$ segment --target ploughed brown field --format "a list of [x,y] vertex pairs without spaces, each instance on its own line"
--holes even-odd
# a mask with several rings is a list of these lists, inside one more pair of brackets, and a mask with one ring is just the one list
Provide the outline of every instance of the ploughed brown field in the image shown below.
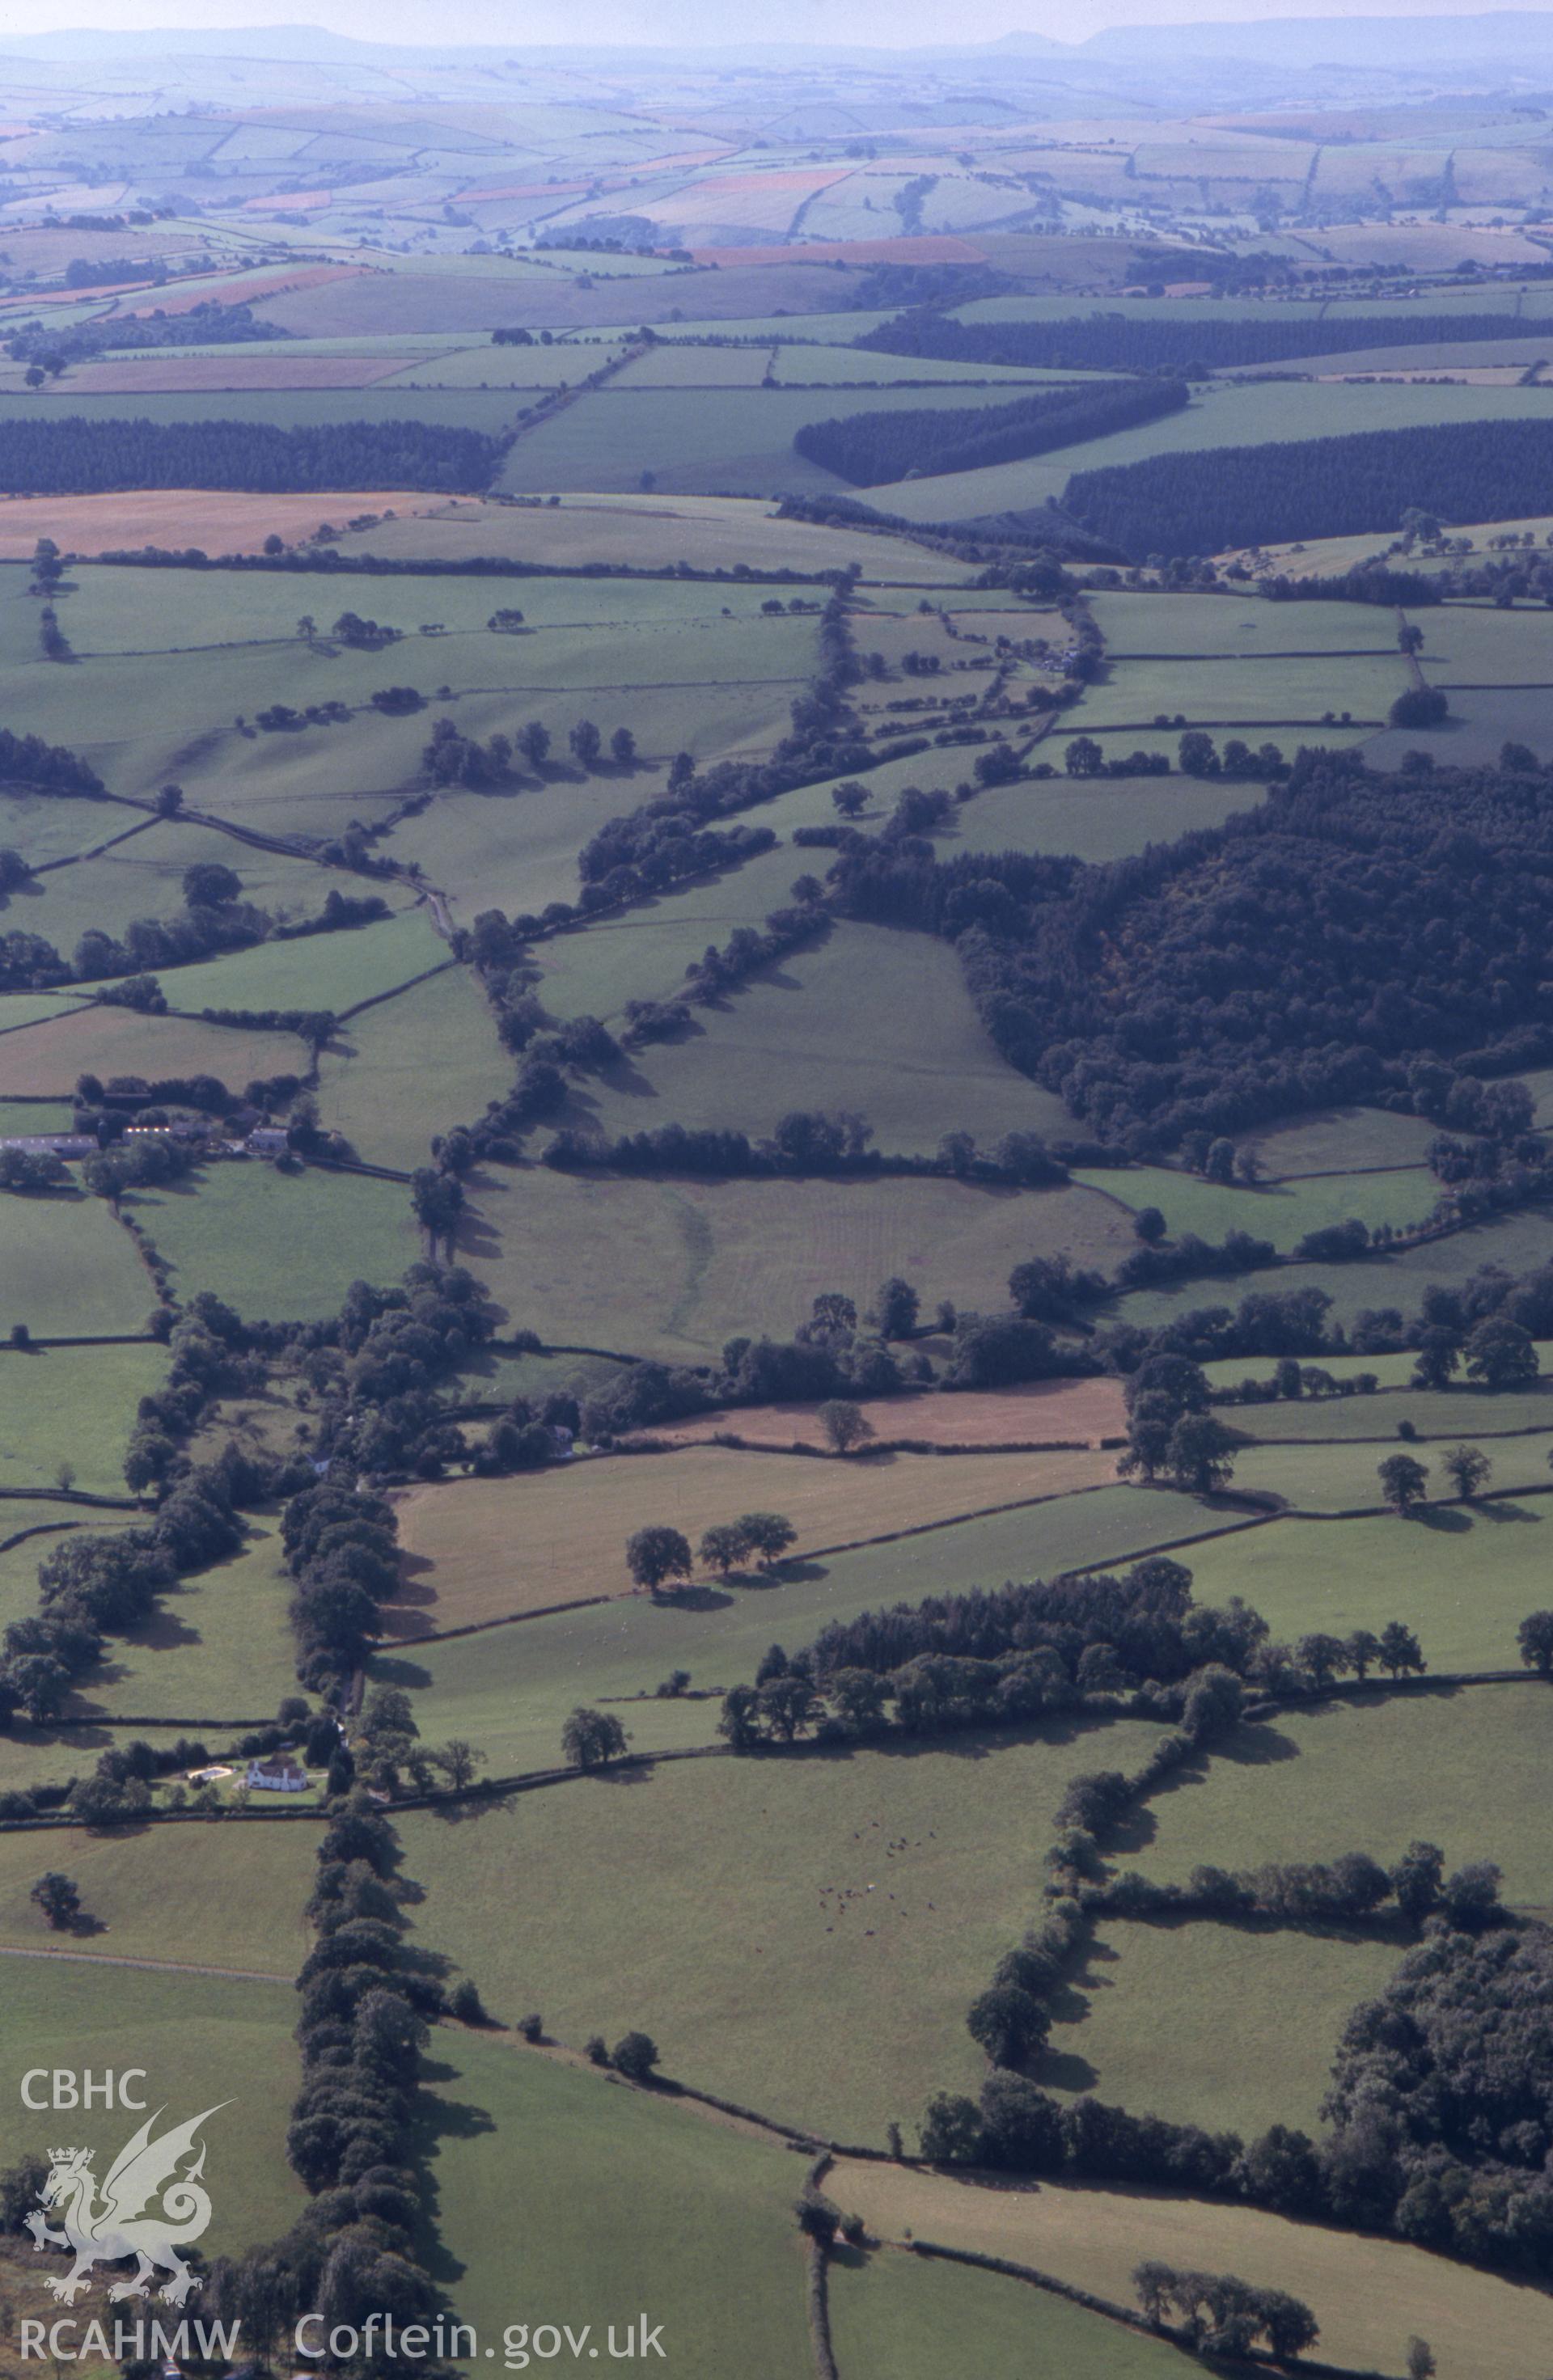
[[981,1512],[1105,1485],[1114,1477],[1114,1453],[1089,1450],[1038,1454],[907,1454],[822,1460],[701,1445],[658,1455],[597,1456],[528,1476],[436,1483],[394,1493],[404,1578],[400,1600],[383,1613],[386,1633],[406,1638],[634,1590],[625,1561],[626,1538],[646,1524],[677,1527],[695,1546],[704,1529],[757,1510],[784,1513],[797,1530],[793,1557],[878,1539]]
[[0,497],[0,561],[31,559],[39,536],[51,536],[64,552],[89,557],[103,552],[153,545],[178,550],[196,547],[212,553],[258,552],[272,531],[292,544],[309,538],[326,521],[336,525],[369,513],[422,514],[447,503],[445,497],[425,492],[379,491],[292,493],[257,493],[206,490],[158,490],[66,496]]

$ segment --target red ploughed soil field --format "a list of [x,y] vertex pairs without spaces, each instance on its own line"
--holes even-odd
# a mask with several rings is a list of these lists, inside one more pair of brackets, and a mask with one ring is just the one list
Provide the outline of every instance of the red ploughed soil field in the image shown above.
[[31,558],[39,536],[50,535],[67,554],[81,556],[152,545],[176,550],[195,548],[212,553],[258,552],[273,531],[291,544],[309,538],[327,520],[338,527],[366,514],[419,515],[445,504],[448,499],[432,492],[360,491],[278,494],[201,490],[164,490],[83,495],[0,498],[0,562]]
[[[1097,1378],[1034,1383],[989,1393],[957,1393],[933,1390],[918,1395],[864,1401],[860,1407],[880,1441],[913,1440],[948,1449],[1062,1443],[1093,1446],[1125,1434],[1125,1412],[1120,1380]],[[706,1442],[719,1433],[732,1433],[750,1445],[826,1444],[816,1404],[787,1403],[723,1410],[686,1418],[645,1433],[659,1439],[686,1444]]]
[[241,271],[226,276],[201,276],[196,285],[181,292],[167,287],[157,291],[155,306],[142,304],[122,310],[126,314],[136,315],[156,311],[171,314],[188,311],[214,296],[225,303],[252,303],[341,280],[357,278],[373,268],[353,264],[322,264],[311,266],[281,266]]

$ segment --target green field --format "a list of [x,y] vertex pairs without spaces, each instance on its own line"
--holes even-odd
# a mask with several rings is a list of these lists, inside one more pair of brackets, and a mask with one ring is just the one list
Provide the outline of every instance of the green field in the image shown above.
[[164,971],[164,986],[170,1008],[197,1014],[206,1009],[326,1009],[342,1015],[449,963],[448,948],[437,932],[425,907],[357,929],[310,936],[296,942],[273,941],[190,966]]
[[1544,1684],[1529,1682],[1291,1708],[1227,1740],[1199,1771],[1151,1798],[1147,1842],[1120,1862],[1157,1880],[1184,1881],[1197,1864],[1251,1868],[1266,1861],[1322,1861],[1361,1849],[1388,1865],[1420,1837],[1441,1846],[1449,1869],[1473,1859],[1492,1858],[1503,1867],[1506,1901],[1542,1915],[1553,1907],[1553,1859],[1538,1832],[1524,1827],[1524,1813],[1540,1792],[1553,1738],[1553,1701]]
[[[1349,713],[1356,723],[1381,726],[1392,701],[1407,683],[1405,664],[1395,651],[1338,658],[1244,656],[1205,660],[1115,658],[1063,718],[1062,732],[1147,727],[1159,714],[1183,714],[1189,724],[1246,729],[1288,729],[1292,723],[1316,728],[1321,721]],[[1255,793],[1243,788],[1243,805],[1256,802]],[[1285,735],[1284,750],[1293,749],[1293,737]],[[1300,736],[1301,741],[1321,740],[1318,735]]]
[[[935,840],[945,859],[963,852],[1018,850],[1073,855],[1098,865],[1144,850],[1148,844],[1215,826],[1247,807],[1247,787],[1231,781],[1171,776],[1017,783],[986,790],[956,813],[950,831]],[[1061,745],[1054,736],[1046,740],[1055,759],[1060,757]],[[1129,750],[1135,740],[1148,747],[1149,738],[1126,738]]]
[[1437,1136],[1438,1127],[1426,1118],[1396,1113],[1385,1109],[1359,1107],[1319,1111],[1244,1135],[1244,1143],[1259,1158],[1267,1180],[1281,1180],[1312,1174],[1425,1164],[1428,1144]]
[[45,1196],[0,1197],[0,1326],[25,1322],[34,1337],[140,1333],[156,1301],[154,1288],[131,1239],[113,1217],[104,1202],[72,1188]]
[[1064,1992],[1037,2080],[1064,2095],[1092,2091],[1106,2103],[1248,2138],[1280,2121],[1318,2135],[1318,2110],[1343,2024],[1353,2007],[1381,1991],[1404,1946],[1328,1933],[1253,1930],[1201,1922],[1175,1925],[1131,1924],[1102,1915],[1091,1954]]
[[[457,922],[467,926],[483,910],[498,906],[507,914],[538,913],[554,900],[575,902],[581,889],[576,862],[581,845],[633,800],[655,795],[661,784],[642,771],[629,788],[614,776],[578,782],[570,777],[507,793],[447,789],[425,812],[396,824],[388,848],[402,866],[419,864],[448,899]],[[545,955],[561,945],[547,942],[537,955]],[[540,713],[552,707],[549,699],[535,704]],[[770,690],[760,690],[762,702],[770,702]]]
[[[301,2213],[306,2194],[285,2164],[284,2144],[288,2108],[301,2079],[292,2037],[293,1995],[282,1984],[94,1967],[90,1961],[7,1959],[0,2015],[0,2054],[13,2075],[38,2065],[101,2072],[133,2063],[146,2068],[143,2096],[175,2121],[216,2107],[204,2134],[213,2219],[200,2247],[211,2253],[231,2253],[282,2235]],[[97,2150],[100,2171],[123,2145],[128,2127],[121,2109],[73,2112],[67,2137]],[[7,2152],[45,2154],[62,2129],[56,2113],[41,2113],[8,2121]],[[200,1919],[198,1938],[160,1951],[219,1965],[224,1934],[221,1903]]]
[[364,1161],[408,1171],[427,1162],[431,1135],[479,1118],[488,1102],[509,1092],[516,1068],[499,1045],[491,1015],[471,974],[453,966],[343,1024],[321,1059],[318,1105],[324,1128],[342,1134]]
[[103,1662],[81,1680],[69,1706],[69,1713],[90,1718],[118,1717],[212,1724],[226,1720],[265,1720],[297,1687],[295,1647],[285,1618],[292,1585],[280,1567],[273,1521],[250,1522],[249,1546],[226,1561],[185,1580],[160,1598],[156,1615],[147,1628],[110,1640]]
[[249,1081],[287,1073],[299,1075],[306,1064],[305,1046],[296,1036],[281,1030],[233,1028],[172,1015],[145,1015],[126,1007],[80,1007],[67,1001],[38,995],[33,1022],[0,1040],[0,1086],[13,1097],[67,1097],[83,1072],[96,1072],[104,1082],[118,1073],[158,1080],[211,1075],[239,1091]]
[[1087,1190],[991,1191],[938,1177],[843,1182],[637,1178],[488,1166],[471,1179],[457,1255],[485,1283],[513,1327],[536,1329],[548,1342],[704,1362],[736,1332],[788,1335],[807,1314],[816,1293],[840,1288],[862,1308],[884,1280],[898,1272],[916,1284],[928,1316],[943,1297],[971,1310],[1002,1310],[1012,1267],[1036,1253],[1067,1251],[1076,1261],[1111,1269],[1134,1240],[1125,1215]]
[[[1378,1507],[1383,1500],[1377,1475],[1379,1462],[1399,1449],[1395,1438],[1370,1444],[1336,1439],[1326,1442],[1281,1443],[1247,1447],[1235,1457],[1234,1481],[1237,1489],[1284,1501],[1296,1512],[1341,1513]],[[1546,1428],[1540,1435],[1520,1435],[1489,1444],[1498,1492],[1530,1489],[1539,1493],[1547,1488],[1547,1456],[1553,1446]],[[1455,1503],[1456,1489],[1438,1463],[1431,1470],[1429,1490],[1434,1497],[1452,1500],[1443,1512],[1434,1510],[1421,1525],[1449,1531],[1464,1517]],[[1424,1459],[1428,1468],[1431,1451],[1426,1448]]]
[[[1197,1599],[1219,1603],[1238,1593],[1267,1618],[1276,1638],[1286,1642],[1315,1630],[1344,1636],[1359,1626],[1377,1632],[1391,1618],[1413,1626],[1433,1670],[1517,1667],[1516,1629],[1527,1613],[1547,1606],[1547,1556],[1537,1530],[1553,1520],[1553,1500],[1541,1497],[1427,1512],[1423,1519],[1405,1523],[1390,1515],[1341,1521],[1281,1518],[1217,1547],[1207,1543],[1190,1554]],[[1526,1463],[1532,1477],[1542,1468],[1539,1454]],[[1358,1451],[1374,1463],[1386,1449]]]
[[169,1359],[164,1348],[147,1343],[82,1348],[41,1348],[25,1354],[8,1351],[3,1357],[7,1391],[0,1428],[0,1486],[32,1492],[53,1485],[63,1464],[72,1466],[75,1487],[91,1493],[124,1496],[122,1463],[140,1399],[164,1385]]
[[407,1190],[397,1183],[339,1174],[310,1167],[294,1175],[253,1161],[211,1164],[181,1184],[131,1194],[125,1206],[170,1266],[173,1293],[183,1301],[208,1288],[234,1305],[246,1319],[310,1319],[335,1313],[353,1280],[394,1282],[422,1253],[422,1236],[413,1220]]
[[830,2299],[831,2334],[839,2368],[849,2380],[940,2380],[950,2371],[966,2380],[1183,2380],[1189,2366],[1179,2351],[1044,2291],[1037,2293],[1013,2278],[881,2250],[865,2255],[844,2251],[831,2266]]
[[620,2340],[646,2309],[649,2324],[661,2323],[669,2370],[737,2370],[750,2380],[799,2380],[809,2371],[802,2244],[790,2211],[802,2169],[783,2147],[746,2138],[662,2099],[611,2086],[603,2076],[570,2069],[502,2040],[440,2027],[431,2045],[421,2134],[435,2192],[444,2284],[455,2319],[473,2325],[480,2341],[499,2342],[515,2325],[592,2322],[601,2347],[612,2321]]
[[[1147,1165],[1119,1170],[1076,1171],[1074,1179],[1123,1202],[1134,1211],[1152,1205],[1163,1214],[1171,1237],[1190,1232],[1215,1243],[1236,1230],[1272,1243],[1280,1253],[1291,1253],[1300,1238],[1310,1232],[1356,1217],[1373,1229],[1385,1222],[1396,1227],[1420,1222],[1430,1213],[1440,1192],[1437,1179],[1423,1166],[1371,1173],[1334,1174],[1274,1183],[1252,1189],[1215,1184],[1181,1171]],[[1197,1287],[1217,1296],[1226,1284],[1198,1283]]]
[[786,1110],[801,1107],[857,1111],[872,1125],[875,1145],[886,1152],[929,1152],[949,1130],[968,1130],[986,1146],[1013,1129],[1062,1135],[1073,1127],[1062,1101],[1013,1070],[999,1055],[972,1007],[953,950],[942,941],[887,928],[838,924],[821,944],[792,954],[704,1012],[705,1038],[657,1045],[637,1054],[623,1087],[588,1086],[571,1100],[574,1120],[613,1135],[671,1122],[769,1133]]
[[[1072,1773],[1098,1766],[1137,1767],[1157,1737],[1150,1724],[1055,1726],[1022,1739],[968,1736],[900,1752],[811,1753],[779,1762],[723,1758],[663,1766],[631,1779],[588,1779],[457,1821],[406,1816],[401,1826],[406,1868],[427,1889],[416,1916],[418,1937],[450,1952],[506,2022],[535,2007],[564,2044],[641,2025],[658,2042],[668,2075],[821,2133],[880,2144],[888,2120],[910,2121],[930,2088],[975,2089],[984,2062],[963,2025],[965,2008],[1039,1906],[1039,1837]],[[607,1894],[577,1894],[580,1875],[610,1876]]]
[[1503,611],[1456,603],[1421,610],[1414,623],[1424,627],[1423,661],[1429,681],[1450,688],[1478,686],[1499,690],[1523,686],[1546,687],[1553,681],[1553,660],[1548,655],[1545,626],[1535,613]]
[[[34,868],[97,847],[142,823],[137,813],[116,803],[77,795],[65,800],[53,795],[29,793],[11,787],[0,792],[0,844],[21,851]],[[18,919],[15,895],[1,911],[7,931],[16,929]],[[5,598],[0,594],[0,620],[5,620]],[[5,631],[0,631],[0,651],[6,651]]]
[[1369,654],[1396,656],[1396,633],[1389,615],[1378,608],[1325,601],[1271,603],[1233,590],[1211,594],[1175,591],[1167,595],[1100,590],[1091,596],[1088,604],[1113,662],[1134,657],[1198,660],[1230,655],[1268,662],[1292,655],[1319,656]]
[[[69,1949],[77,1961],[140,1959],[191,1962],[291,1982],[307,1951],[311,1933],[302,1912],[312,1889],[318,1828],[277,1820],[190,1823],[95,1833],[74,1828],[0,1836],[0,1942],[8,1948]],[[77,1882],[87,1924],[81,1932],[55,1935],[27,1896],[33,1879],[46,1866],[58,1866]],[[22,1971],[15,1962],[6,1969],[7,1985]],[[91,1755],[86,1755],[77,1773],[90,1774]]]
[[[1435,1392],[1403,1387],[1346,1397],[1284,1400],[1228,1412],[1231,1425],[1260,1441],[1351,1440],[1356,1439],[1395,1439],[1402,1424],[1410,1423],[1422,1441],[1511,1439],[1489,1449],[1494,1460],[1517,1475],[1540,1460],[1540,1446],[1520,1449],[1512,1441],[1516,1433],[1553,1428],[1553,1383],[1523,1390],[1493,1392],[1467,1384]],[[1435,1483],[1438,1495],[1452,1495],[1454,1488],[1442,1471]]]

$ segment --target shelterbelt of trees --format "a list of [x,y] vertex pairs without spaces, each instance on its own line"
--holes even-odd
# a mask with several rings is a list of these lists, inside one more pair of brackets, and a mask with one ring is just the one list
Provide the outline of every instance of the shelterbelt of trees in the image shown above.
[[954,939],[983,1019],[1006,1058],[1061,1096],[1098,1137],[1140,1150],[1171,1148],[1189,1130],[1228,1131],[1331,1100],[1363,1099],[1431,1114],[1430,1070],[1500,1074],[1553,1050],[1553,1007],[1541,958],[1553,925],[1553,779],[1535,768],[1435,772],[1424,755],[1399,774],[1376,775],[1355,755],[1302,751],[1285,785],[1227,823],[1101,868],[984,853],[939,863],[918,847],[857,843],[843,848],[831,874],[838,907],[852,917],[918,927]]
[[1091,534],[1134,556],[1213,553],[1235,546],[1303,540],[1395,528],[1409,508],[1422,505],[1450,520],[1512,519],[1542,511],[1553,469],[1553,420],[1501,419],[1360,432],[1345,436],[1172,454],[1074,474],[1063,494],[1063,511]]
[[504,448],[501,441],[477,431],[413,420],[354,421],[286,429],[254,421],[215,419],[163,425],[143,418],[92,420],[74,415],[46,419],[13,419],[0,425],[0,490],[18,494],[97,493],[125,489],[209,488],[270,492],[393,487],[477,493],[490,483]]
[[1182,381],[1152,379],[1045,391],[1003,407],[883,410],[830,419],[802,427],[793,442],[798,455],[855,485],[881,484],[908,477],[958,472],[1025,458],[1132,427],[1184,407],[1191,393]]
[[1438,315],[1422,311],[1310,319],[1270,307],[1250,320],[1213,316],[1202,308],[1192,315],[1153,319],[1102,313],[1037,322],[981,321],[965,322],[930,309],[911,311],[858,337],[855,346],[877,351],[965,363],[1143,371],[1200,371],[1396,346],[1512,339],[1523,346],[1537,335],[1539,325],[1506,313]]
[[[175,314],[157,310],[145,316],[90,320],[63,329],[37,318],[24,323],[6,340],[6,351],[14,359],[40,364],[49,374],[102,354],[259,341],[266,343],[291,337],[291,334],[256,317],[249,305],[229,305],[209,299]],[[113,278],[113,268],[103,266],[106,277]]]

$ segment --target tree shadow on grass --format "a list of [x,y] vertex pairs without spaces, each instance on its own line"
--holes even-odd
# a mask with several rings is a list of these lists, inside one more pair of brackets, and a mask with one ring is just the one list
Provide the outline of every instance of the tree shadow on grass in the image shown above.
[[431,1803],[420,1815],[449,1827],[455,1827],[476,1823],[489,1815],[504,1814],[512,1810],[518,1797],[509,1790],[479,1793],[466,1801]]
[[1049,2048],[1035,2063],[1036,2070],[1034,2077],[1041,2088],[1078,2094],[1095,2091],[1100,2083],[1100,2073],[1086,2058],[1074,2050],[1052,2050]]
[[1472,1524],[1470,1518],[1458,1508],[1431,1505],[1421,1509],[1413,1515],[1419,1524],[1438,1534],[1463,1535],[1470,1531]]
[[689,1612],[705,1612],[729,1608],[735,1599],[733,1595],[708,1584],[693,1584],[678,1587],[658,1589],[649,1599],[655,1608]]
[[407,1690],[429,1687],[432,1682],[431,1674],[419,1665],[404,1659],[379,1654],[372,1658],[373,1683],[391,1685]]
[[[164,1651],[196,1645],[203,1641],[200,1630],[179,1613],[174,1604],[163,1603],[146,1624],[131,1632],[127,1632],[122,1641],[136,1651]],[[165,1591],[175,1598],[182,1590],[176,1588]]]
[[657,1098],[659,1094],[649,1075],[623,1051],[595,1069],[598,1078],[612,1094],[630,1099]]
[[1224,1759],[1244,1767],[1266,1767],[1302,1757],[1301,1747],[1293,1739],[1280,1732],[1272,1722],[1250,1722],[1214,1741],[1211,1746],[1211,1760]]
[[98,1753],[110,1747],[114,1738],[104,1718],[94,1710],[87,1709],[76,1714],[67,1714],[55,1721],[41,1726],[18,1718],[12,1722],[12,1742],[30,1751],[64,1750]]
[[[503,1252],[503,1244],[499,1231],[489,1222],[478,1208],[467,1206],[459,1215],[455,1238],[456,1250],[460,1258],[470,1257],[491,1261],[498,1261]],[[504,1318],[510,1318],[507,1309],[493,1299],[497,1311]]]
[[1110,1714],[1074,1713],[1051,1716],[1022,1725],[946,1730],[915,1736],[892,1730],[840,1743],[803,1742],[780,1749],[779,1759],[848,1762],[863,1754],[898,1761],[936,1755],[979,1761],[1022,1745],[1071,1746],[1110,1724]]
[[657,1770],[654,1763],[635,1761],[628,1754],[623,1762],[611,1764],[588,1772],[590,1779],[617,1788],[650,1785],[656,1779]]
[[1497,1524],[1502,1522],[1538,1523],[1546,1516],[1523,1505],[1502,1501],[1488,1501],[1474,1508],[1474,1518]]
[[461,2085],[464,2080],[453,2067],[422,2058],[419,2086],[410,2104],[409,2160],[420,2177],[422,2222],[418,2246],[419,2259],[434,2282],[445,2288],[460,2279],[467,2269],[448,2246],[442,2223],[436,2170],[438,2155],[443,2143],[478,2139],[494,2132],[497,2127],[490,2112],[471,2102],[449,2096],[447,2085]]
[[746,1573],[743,1583],[761,1586],[818,1583],[830,1576],[830,1565],[806,1557],[781,1561],[770,1573]]

